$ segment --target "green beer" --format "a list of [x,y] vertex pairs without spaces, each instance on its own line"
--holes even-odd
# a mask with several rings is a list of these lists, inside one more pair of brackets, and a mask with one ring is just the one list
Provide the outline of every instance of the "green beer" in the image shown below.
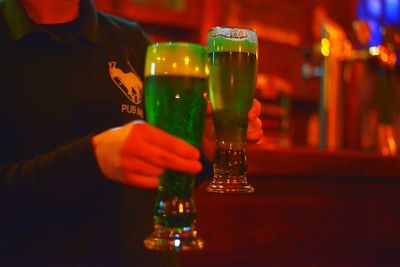
[[226,141],[233,143],[241,143],[245,142],[248,123],[247,113],[251,107],[255,91],[255,87],[257,68],[257,62],[256,55],[249,53],[227,52],[213,52],[209,54],[210,84],[210,97],[214,110],[213,116],[216,128],[217,140]]
[[[185,43],[164,43],[149,46],[147,50],[145,70],[145,105],[147,120],[150,124],[186,141],[199,148],[201,143],[206,109],[206,100],[204,96],[207,86],[205,71],[206,52],[202,46]],[[154,232],[143,242],[147,248],[157,250],[173,250],[177,251],[202,248],[203,244],[202,240],[198,238],[195,229],[195,210],[193,197],[194,175],[168,170],[161,176],[154,212]]]
[[213,119],[215,128],[217,148],[213,179],[207,191],[222,193],[230,192],[231,193],[238,192],[242,193],[251,192],[254,190],[247,182],[247,161],[245,148],[248,123],[248,119],[247,114],[252,105],[255,90],[257,74],[257,40],[255,32],[247,29],[235,28],[222,28],[218,27],[209,31],[207,44],[209,68],[209,94],[213,109]]
[[[182,76],[151,76],[145,78],[146,89],[145,98],[145,103],[147,114],[147,119],[149,123],[167,132],[183,139],[195,146],[199,148],[202,136],[205,113],[205,108],[206,102],[204,95],[207,83],[205,78]],[[193,223],[195,217],[194,204],[192,200],[193,180],[193,175],[167,170],[160,178],[160,185],[158,197],[154,215],[155,223],[160,226],[173,228],[182,227],[190,227]]]

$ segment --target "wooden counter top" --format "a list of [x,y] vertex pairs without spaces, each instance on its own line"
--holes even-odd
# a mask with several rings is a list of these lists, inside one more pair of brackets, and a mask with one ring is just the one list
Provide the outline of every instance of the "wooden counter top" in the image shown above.
[[355,151],[325,151],[314,149],[271,149],[262,145],[252,145],[247,147],[247,152],[249,164],[248,173],[253,176],[276,177],[290,177],[295,179],[306,178],[315,178],[324,179],[331,178],[338,179],[342,178],[361,179],[400,179],[400,156],[384,156],[374,153]]
[[205,248],[200,251],[181,253],[182,267],[229,267],[350,267],[354,266],[371,267],[389,267],[400,266],[400,157],[385,157],[375,154],[356,152],[328,152],[297,149],[283,150],[272,150],[262,146],[248,146],[249,170],[249,181],[255,188],[255,194],[212,194],[206,192],[207,181],[196,189],[195,196],[198,234],[205,240]]

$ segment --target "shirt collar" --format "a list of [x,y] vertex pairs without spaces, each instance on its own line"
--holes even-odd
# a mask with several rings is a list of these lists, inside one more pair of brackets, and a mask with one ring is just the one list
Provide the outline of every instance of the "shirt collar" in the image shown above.
[[10,0],[5,3],[4,13],[4,17],[5,21],[9,28],[12,41],[16,42],[25,36],[33,32],[43,31],[39,26],[34,23],[25,10],[20,1],[16,0]]
[[98,41],[98,27],[97,14],[93,1],[89,0],[80,0],[80,12],[81,26],[78,32],[78,35],[83,38],[92,42],[97,43]]
[[[4,13],[4,17],[10,31],[12,41],[17,42],[25,36],[32,33],[37,32],[45,32],[45,30],[34,22],[29,16],[19,0],[8,0],[5,4]],[[77,35],[80,37],[95,43],[97,42],[97,16],[95,6],[91,0],[80,0],[80,13],[79,18],[81,21]]]

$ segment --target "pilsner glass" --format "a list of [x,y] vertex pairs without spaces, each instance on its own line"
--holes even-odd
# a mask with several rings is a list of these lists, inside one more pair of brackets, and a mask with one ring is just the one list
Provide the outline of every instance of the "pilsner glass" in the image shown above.
[[223,27],[216,27],[208,31],[207,45],[209,72],[209,96],[212,104],[217,148],[215,162],[213,168],[213,177],[211,182],[207,189],[208,192],[223,193],[250,193],[255,190],[247,181],[247,161],[245,148],[246,144],[246,135],[248,124],[248,119],[247,115],[252,105],[255,92],[257,73],[258,53],[257,36],[255,31],[243,28]]
[[[173,135],[183,139],[196,147],[200,147],[205,119],[206,103],[205,93],[207,86],[207,81],[205,72],[206,52],[205,48],[199,45],[187,43],[161,43],[152,45],[147,48],[145,67],[145,105],[147,121],[151,124]],[[198,249],[203,248],[203,241],[198,237],[195,228],[195,210],[193,197],[194,175],[170,170],[166,171],[160,178],[154,212],[154,232],[143,242],[148,249],[159,250],[171,250],[176,251]]]

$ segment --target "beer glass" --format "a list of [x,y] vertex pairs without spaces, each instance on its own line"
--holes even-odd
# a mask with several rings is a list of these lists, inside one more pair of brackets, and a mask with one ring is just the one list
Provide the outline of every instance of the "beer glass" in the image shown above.
[[[199,45],[187,43],[161,43],[152,45],[147,48],[145,67],[145,79],[144,83],[145,105],[147,120],[150,124],[184,140],[195,146],[200,147],[205,120],[206,104],[205,96],[207,85],[205,66],[207,57],[205,48]],[[195,209],[193,197],[194,175],[170,170],[166,170],[164,174],[159,177],[160,181],[154,211],[154,231],[144,242],[146,248],[154,250],[170,250],[177,251],[203,248],[203,241],[198,237],[195,227]]]
[[229,27],[217,27],[209,30],[207,42],[209,75],[209,97],[212,105],[216,139],[216,158],[213,167],[213,175],[212,180],[207,188],[207,192],[224,193],[250,193],[255,190],[247,181],[247,161],[245,148],[246,144],[246,135],[248,124],[248,112],[252,106],[256,83],[258,63],[258,45],[256,32],[250,29]]

